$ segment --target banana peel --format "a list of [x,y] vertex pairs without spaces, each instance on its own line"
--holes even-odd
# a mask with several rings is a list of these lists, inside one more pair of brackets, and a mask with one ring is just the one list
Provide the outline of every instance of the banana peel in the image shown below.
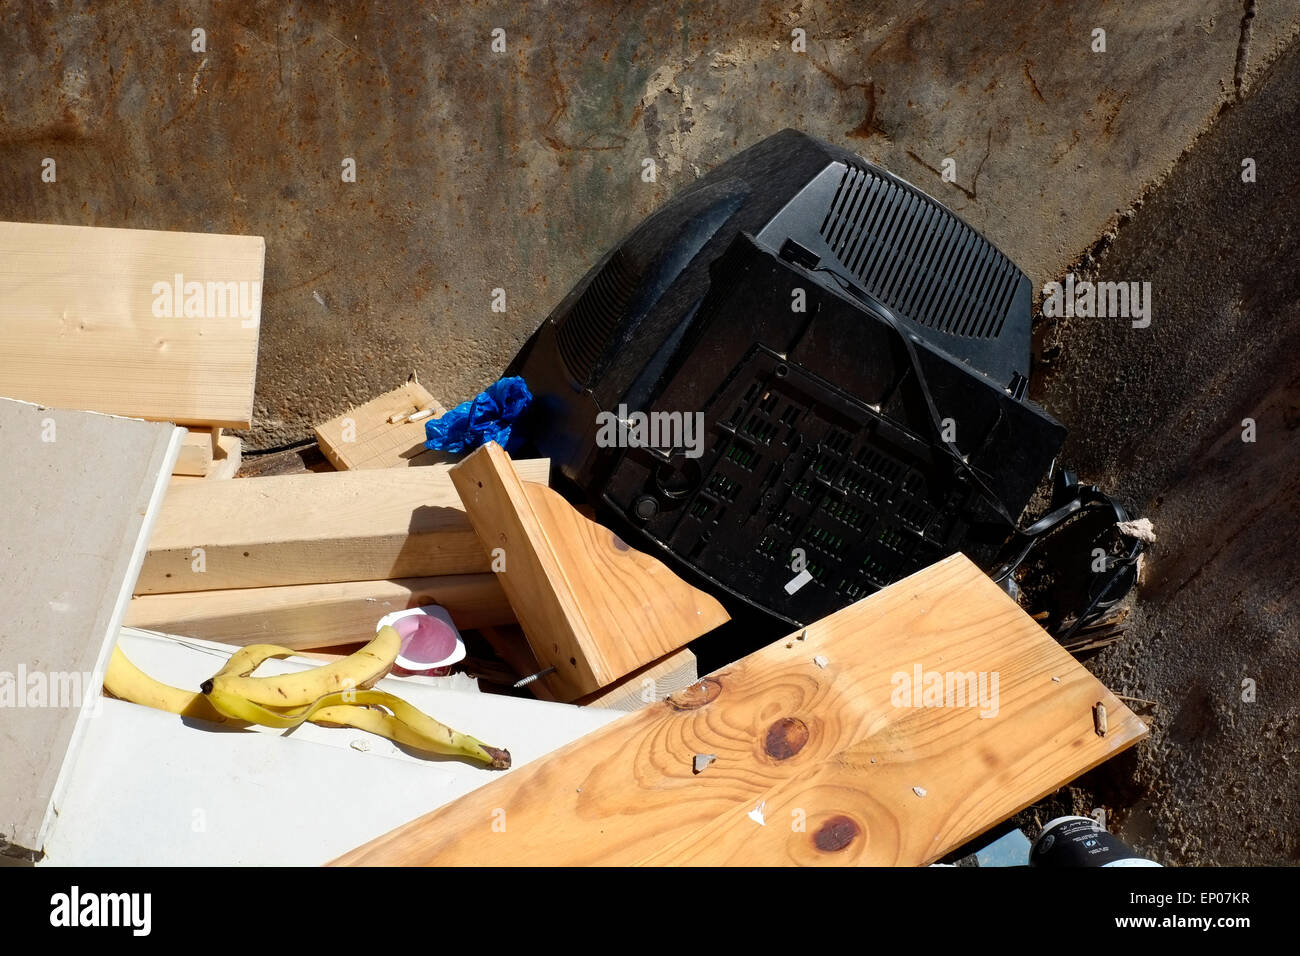
[[[210,704],[230,718],[279,729],[291,729],[306,721],[332,726],[347,726],[368,731],[425,752],[468,757],[488,764],[497,769],[509,769],[511,759],[508,751],[490,746],[468,735],[461,733],[434,719],[395,695],[377,690],[342,691],[325,695],[311,704],[291,709],[268,708],[227,690],[224,680],[216,679],[207,694]],[[392,713],[385,713],[373,707],[383,707]]]
[[401,647],[401,636],[390,626],[382,627],[369,643],[349,656],[330,664],[295,673],[263,677],[241,676],[234,674],[220,674],[202,684],[202,691],[208,695],[215,680],[224,681],[226,692],[267,707],[290,708],[308,705],[326,695],[336,692],[367,688],[391,671]]
[[[347,685],[355,673],[368,673],[387,654],[392,640],[387,640],[376,650],[369,645],[356,654],[371,648],[371,658],[363,659],[358,669],[338,669],[346,660],[283,678],[294,678],[330,668],[334,671],[316,684],[299,680],[291,683],[290,692],[298,694],[303,686],[329,687],[342,681],[345,689],[328,692],[296,707],[271,707],[239,694],[251,674],[264,660],[292,656],[294,650],[270,644],[248,645],[237,650],[215,676],[204,683],[205,693],[197,693],[166,685],[141,671],[115,646],[104,680],[104,689],[117,698],[183,716],[231,726],[255,724],[286,730],[307,721],[324,726],[350,727],[379,735],[421,752],[466,757],[499,769],[509,769],[511,760],[509,752],[452,729],[393,694]],[[257,686],[274,688],[281,677],[251,678],[272,683]]]
[[140,670],[128,659],[119,646],[114,647],[104,678],[104,689],[114,697],[182,716],[217,723],[228,722],[227,716],[218,711],[204,695],[168,685],[154,679]]
[[243,646],[236,650],[214,677],[234,676],[247,677],[259,666],[268,659],[282,659],[298,653],[290,648],[271,644],[251,644]]

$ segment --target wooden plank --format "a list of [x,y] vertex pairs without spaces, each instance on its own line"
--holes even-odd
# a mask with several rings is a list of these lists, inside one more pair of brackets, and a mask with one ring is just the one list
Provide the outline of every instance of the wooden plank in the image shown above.
[[242,461],[242,439],[234,436],[222,434],[218,437],[217,450],[211,466],[204,477],[210,480],[224,480],[233,478],[238,471]]
[[234,644],[269,642],[294,648],[334,646],[370,638],[380,617],[393,611],[432,604],[445,606],[460,629],[512,623],[514,614],[499,583],[491,573],[392,580],[281,586],[136,596],[129,603],[124,621],[127,626]]
[[[681,691],[698,679],[698,665],[694,655],[688,648],[682,648],[621,678],[610,685],[574,702],[579,705],[626,711],[636,710]],[[522,630],[517,624],[477,628],[499,658],[520,678],[536,673],[541,670]],[[528,690],[540,700],[555,701],[559,698],[548,684],[547,676],[526,684]]]
[[0,850],[41,852],[74,755],[99,692],[100,680],[142,558],[149,529],[163,497],[182,433],[172,426],[91,413],[55,410],[0,398],[0,443],[7,450],[0,485],[0,524],[4,529],[4,547],[0,548],[0,707],[3,714],[0,754]]
[[538,662],[557,670],[545,679],[560,700],[573,700],[593,692],[654,661],[728,620],[728,614],[714,598],[688,585],[658,560],[630,548],[608,529],[583,516],[555,492],[518,474],[507,454],[496,443],[487,443],[449,471],[477,534],[488,552],[499,551],[505,562],[500,577]]
[[221,436],[221,429],[207,429],[195,427],[188,430],[183,437],[178,458],[173,470],[173,475],[192,476],[205,476],[211,468],[215,456],[220,454],[218,440]]
[[321,451],[318,444],[313,443],[309,445],[266,454],[251,455],[242,462],[238,475],[243,478],[295,474],[331,472],[337,471]]
[[[185,424],[246,428],[251,425],[265,244],[261,237],[201,234],[4,222],[0,224],[0,356],[0,394],[61,408],[84,409]],[[179,275],[181,297],[174,295]]]
[[[135,590],[139,594],[391,579],[489,571],[489,561],[477,539],[443,464],[420,468],[318,473],[174,484],[165,501]],[[542,459],[519,463],[530,478],[546,481],[550,462]]]
[[233,478],[240,468],[242,457],[242,440],[234,436],[223,434],[217,439],[217,454],[209,463],[204,473],[197,475],[172,473],[170,484],[175,485],[212,480],[224,480]]
[[[957,554],[718,671],[682,694],[633,714],[338,859],[339,864],[453,865],[800,864],[921,865],[931,862],[1142,738],[1148,731],[1138,719],[965,557]],[[902,693],[917,671],[944,674],[986,673],[986,706],[924,698]],[[1100,701],[1107,708],[1109,728],[1104,739],[1093,730],[1093,706]],[[716,754],[716,761],[697,774],[692,766],[696,754]],[[503,818],[505,825],[483,840],[464,839]]]
[[635,711],[683,691],[699,679],[696,656],[687,648],[682,648],[624,677],[605,688],[575,702],[579,705],[626,711]]
[[[315,427],[315,433],[322,452],[338,470],[370,469],[432,464],[448,460],[445,454],[424,447],[426,421],[444,414],[445,409],[413,378],[397,388]],[[430,415],[413,422],[406,421],[406,417],[430,409]],[[401,415],[399,422],[390,420]]]

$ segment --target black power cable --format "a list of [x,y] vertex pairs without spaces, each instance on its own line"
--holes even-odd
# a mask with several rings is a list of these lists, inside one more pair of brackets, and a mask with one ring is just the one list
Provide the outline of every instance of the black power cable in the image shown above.
[[247,450],[242,452],[243,457],[257,457],[310,446],[318,443],[315,438],[308,438],[267,448],[252,450]]
[[[1063,489],[1075,492],[1072,498],[1024,528],[1010,515],[1001,499],[988,485],[984,478],[954,443],[944,438],[941,415],[927,381],[916,349],[919,339],[905,328],[893,312],[842,274],[828,267],[818,266],[810,271],[827,273],[848,292],[860,300],[883,318],[904,344],[929,412],[937,447],[943,448],[951,458],[956,471],[968,478],[980,494],[1006,522],[1013,532],[1006,547],[1013,547],[1012,542],[1019,542],[1018,552],[990,575],[995,582],[1001,584],[1019,567],[1038,544],[1069,519],[1087,509],[1101,507],[1111,509],[1116,523],[1128,520],[1128,513],[1109,496],[1094,486],[1079,486],[1070,474]],[[1144,548],[1141,540],[1123,535],[1133,542],[1128,555],[1115,562],[1107,582],[1059,640],[1065,641],[1095,616],[1095,611],[1120,579],[1124,571],[1135,562]]]
[[937,445],[945,450],[951,458],[955,469],[970,480],[982,496],[1006,522],[1012,529],[1017,529],[1017,521],[1008,511],[1001,499],[988,485],[984,479],[955,444],[944,437],[943,417],[939,411],[921,365],[916,346],[919,342],[915,335],[903,328],[899,319],[890,309],[879,302],[845,276],[833,269],[821,266],[810,271],[827,273],[844,287],[845,291],[849,292],[881,316],[902,341],[908,353],[910,362],[928,409]]
[[1058,642],[1065,643],[1080,629],[1096,617],[1095,611],[1129,567],[1135,564],[1143,549],[1143,541],[1134,538],[1128,555],[1115,561],[1111,568],[1111,574],[1106,583],[1065,632],[1057,637]]

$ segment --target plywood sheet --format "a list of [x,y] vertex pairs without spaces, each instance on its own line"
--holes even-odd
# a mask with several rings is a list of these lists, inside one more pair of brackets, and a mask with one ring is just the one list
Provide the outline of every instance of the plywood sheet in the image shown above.
[[[669,700],[643,709],[342,857],[337,863],[427,865],[814,864],[919,865],[929,863],[1137,741],[1147,729],[1128,709],[967,559],[957,554],[722,669]],[[975,678],[974,694],[924,696],[929,674]],[[1092,709],[1099,702],[1108,710],[1108,734],[1097,736]],[[715,762],[696,774],[694,756],[715,754]],[[916,697],[908,685],[919,672],[922,678]],[[977,692],[980,672],[985,673],[985,695]],[[491,833],[470,841],[465,833]]]

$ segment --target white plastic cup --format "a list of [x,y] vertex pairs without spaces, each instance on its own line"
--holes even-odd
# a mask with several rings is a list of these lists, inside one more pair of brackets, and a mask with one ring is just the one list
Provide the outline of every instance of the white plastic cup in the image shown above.
[[466,648],[459,632],[447,611],[439,605],[430,605],[390,613],[381,618],[376,626],[376,631],[386,626],[393,626],[403,640],[394,667],[410,674],[444,673],[466,656]]

